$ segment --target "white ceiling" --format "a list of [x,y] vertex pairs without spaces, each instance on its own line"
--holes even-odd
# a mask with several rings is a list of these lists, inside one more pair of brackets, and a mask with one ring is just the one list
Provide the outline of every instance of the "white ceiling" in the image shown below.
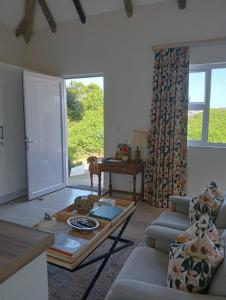
[[[24,16],[24,12],[25,0],[0,0],[0,23],[1,23],[11,28],[15,29]],[[72,0],[46,0],[47,3],[56,22],[59,23],[72,20],[78,17]],[[124,9],[123,0],[80,0],[82,6],[84,10],[86,16],[93,15],[116,10]],[[35,9],[35,13],[34,30],[39,30],[48,27],[48,25],[41,11],[39,4],[37,2]],[[132,0],[134,7],[140,5],[145,5],[158,2],[166,1],[168,0]]]

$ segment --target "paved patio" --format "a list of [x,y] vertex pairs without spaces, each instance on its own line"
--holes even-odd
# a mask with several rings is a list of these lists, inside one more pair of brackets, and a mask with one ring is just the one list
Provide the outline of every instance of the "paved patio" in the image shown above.
[[[71,169],[70,177],[68,179],[68,185],[71,186],[78,186],[91,188],[90,184],[90,177],[88,169],[88,165],[83,165],[81,166],[75,167]],[[93,188],[96,189],[97,189],[98,185],[98,177],[97,175],[93,175]],[[102,188],[103,186],[103,175],[102,177]]]

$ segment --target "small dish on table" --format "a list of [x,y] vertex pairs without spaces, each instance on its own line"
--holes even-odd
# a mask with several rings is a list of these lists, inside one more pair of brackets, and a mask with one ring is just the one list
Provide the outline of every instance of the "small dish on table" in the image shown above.
[[74,216],[67,219],[67,223],[72,229],[77,230],[83,232],[89,232],[94,230],[98,228],[100,224],[99,223],[97,220],[91,217],[81,216]]

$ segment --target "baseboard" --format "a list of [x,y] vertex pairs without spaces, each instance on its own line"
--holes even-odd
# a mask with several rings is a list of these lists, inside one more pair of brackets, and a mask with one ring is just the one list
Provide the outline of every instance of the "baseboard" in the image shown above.
[[27,189],[22,189],[24,190],[17,191],[0,197],[0,204],[2,204],[10,201],[23,196],[27,195]]

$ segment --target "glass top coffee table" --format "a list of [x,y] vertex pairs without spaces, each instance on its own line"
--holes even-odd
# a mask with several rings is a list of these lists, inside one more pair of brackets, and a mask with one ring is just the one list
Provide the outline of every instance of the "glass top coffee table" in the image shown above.
[[[122,238],[122,236],[136,208],[135,204],[136,203],[130,200],[120,199],[116,199],[116,206],[122,208],[121,212],[113,221],[108,221],[101,219],[97,219],[101,225],[94,231],[85,233],[71,229],[67,224],[67,219],[72,216],[75,216],[77,212],[74,209],[74,204],[53,215],[57,221],[55,233],[55,243],[47,252],[47,262],[54,265],[72,272],[74,272],[100,260],[102,260],[102,262],[84,294],[81,298],[83,300],[87,299],[88,296],[95,283],[103,270],[111,255],[129,246],[133,245],[133,241]],[[112,239],[113,242],[108,251],[95,257],[89,258],[89,256],[107,239]],[[102,197],[93,196],[94,205],[96,205],[97,201]],[[118,229],[116,237],[112,234]],[[117,245],[120,241],[121,245]]]

